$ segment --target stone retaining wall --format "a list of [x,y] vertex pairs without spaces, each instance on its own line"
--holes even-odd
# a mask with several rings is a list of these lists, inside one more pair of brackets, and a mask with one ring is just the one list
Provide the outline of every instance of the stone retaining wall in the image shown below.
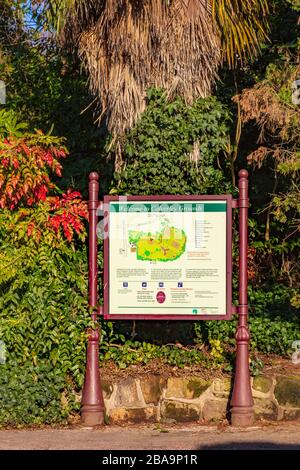
[[[149,376],[138,379],[128,378],[116,384],[109,383],[104,380],[102,384],[107,417],[110,423],[127,422],[164,422],[168,423],[183,422],[200,422],[219,421],[229,418],[229,405],[232,388],[232,380],[228,378],[219,378],[209,381],[196,377],[177,377],[165,379],[155,376]],[[291,420],[300,417],[300,375],[284,376],[260,376],[251,379],[254,402],[255,415],[257,419],[273,420]]]

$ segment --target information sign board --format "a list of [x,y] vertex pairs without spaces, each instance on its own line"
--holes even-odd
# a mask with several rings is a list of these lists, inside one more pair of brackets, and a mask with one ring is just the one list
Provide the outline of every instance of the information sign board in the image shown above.
[[232,279],[232,195],[222,196],[104,196],[104,317],[114,319],[226,319],[231,318],[232,308],[231,289]]

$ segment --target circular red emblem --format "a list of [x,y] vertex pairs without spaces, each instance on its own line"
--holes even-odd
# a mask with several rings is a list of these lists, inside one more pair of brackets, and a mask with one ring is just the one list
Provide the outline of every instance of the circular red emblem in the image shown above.
[[156,298],[159,303],[163,303],[165,301],[166,297],[165,293],[163,291],[159,291],[156,296]]

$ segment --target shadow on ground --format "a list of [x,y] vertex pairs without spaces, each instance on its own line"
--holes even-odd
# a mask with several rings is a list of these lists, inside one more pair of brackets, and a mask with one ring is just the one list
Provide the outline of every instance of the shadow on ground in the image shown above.
[[211,445],[205,445],[201,446],[196,450],[273,450],[300,450],[300,444],[293,444],[277,443],[265,441],[254,441],[249,442],[245,441],[243,442],[230,442],[221,444]]

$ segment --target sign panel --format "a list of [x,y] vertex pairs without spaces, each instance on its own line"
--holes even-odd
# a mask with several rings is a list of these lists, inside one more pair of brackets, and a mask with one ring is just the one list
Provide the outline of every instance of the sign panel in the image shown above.
[[104,318],[121,319],[227,319],[231,317],[231,229],[232,198],[229,194],[225,196],[190,196],[132,197],[106,196],[104,200],[105,239],[104,244]]

